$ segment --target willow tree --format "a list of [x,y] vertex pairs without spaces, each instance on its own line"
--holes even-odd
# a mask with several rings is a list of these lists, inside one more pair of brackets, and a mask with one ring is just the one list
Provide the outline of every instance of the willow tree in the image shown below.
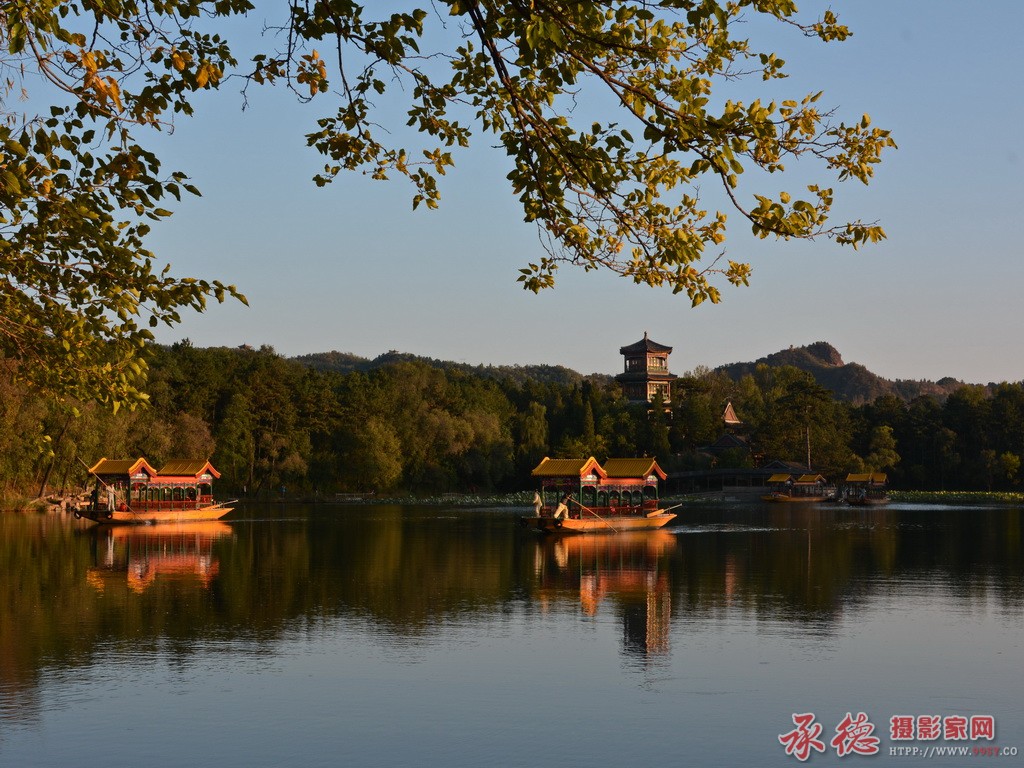
[[[862,116],[847,124],[819,104],[821,94],[773,97],[772,83],[786,75],[782,57],[734,34],[744,16],[777,21],[781,29],[831,42],[851,34],[830,11],[814,21],[802,18],[792,0],[596,0],[441,0],[405,12],[350,0],[295,0],[268,24],[265,50],[239,65],[225,36],[228,17],[253,11],[247,0],[3,0],[0,11],[7,85],[3,95],[0,246],[0,349],[26,378],[62,394],[129,404],[143,398],[139,351],[151,337],[149,327],[178,321],[181,308],[202,309],[209,297],[239,296],[232,286],[172,276],[144,246],[148,220],[167,216],[166,200],[194,190],[180,172],[163,172],[157,157],[144,147],[147,135],[191,114],[190,96],[239,77],[243,92],[262,84],[283,84],[301,99],[325,104],[324,115],[307,133],[308,144],[326,157],[315,183],[325,185],[347,170],[412,181],[412,206],[439,204],[438,178],[454,164],[452,151],[480,134],[505,152],[510,188],[521,202],[525,219],[539,225],[543,245],[518,278],[532,292],[553,286],[559,266],[611,271],[629,280],[686,294],[693,304],[720,300],[720,283],[747,284],[751,266],[728,258],[724,249],[727,215],[739,216],[758,237],[827,238],[855,247],[885,236],[875,222],[832,222],[833,180],[868,181],[891,137]],[[798,191],[770,191],[757,186],[798,159],[810,159],[823,180]],[[384,129],[382,105],[401,99],[417,145],[404,146],[403,134]],[[697,189],[720,188],[722,206],[704,206]],[[19,88],[29,91],[27,103],[12,101]]]

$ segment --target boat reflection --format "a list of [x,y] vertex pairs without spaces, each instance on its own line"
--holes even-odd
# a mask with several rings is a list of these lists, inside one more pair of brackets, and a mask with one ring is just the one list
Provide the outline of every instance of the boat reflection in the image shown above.
[[88,531],[94,535],[93,550],[95,565],[87,570],[86,580],[101,593],[111,586],[122,584],[125,578],[129,589],[140,594],[152,586],[158,579],[191,581],[207,589],[219,571],[219,561],[212,548],[217,540],[232,536],[231,525],[221,522],[196,522],[153,526],[114,526]]
[[628,654],[646,657],[669,654],[670,648],[671,594],[668,560],[677,550],[676,536],[664,530],[632,534],[563,537],[540,543],[540,598],[548,603],[555,593],[578,592],[580,609],[585,616],[596,616],[603,610],[610,609],[621,617],[623,629],[623,650]]

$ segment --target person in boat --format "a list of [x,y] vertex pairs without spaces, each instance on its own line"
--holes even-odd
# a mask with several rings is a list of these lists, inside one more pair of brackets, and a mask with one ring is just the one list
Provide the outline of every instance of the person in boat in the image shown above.
[[562,498],[556,508],[553,518],[558,519],[563,517],[568,518],[569,516],[568,502],[572,499],[572,493],[567,493]]
[[99,487],[98,482],[92,492],[90,497],[91,505],[91,509],[94,511],[98,510],[99,500]]
[[532,502],[534,507],[536,517],[540,517],[543,505],[543,501],[541,496],[539,492],[535,492],[535,494]]

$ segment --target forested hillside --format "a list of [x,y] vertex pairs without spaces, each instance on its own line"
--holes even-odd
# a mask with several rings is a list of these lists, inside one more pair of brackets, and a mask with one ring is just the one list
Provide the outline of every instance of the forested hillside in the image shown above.
[[[942,400],[965,383],[950,377],[936,382],[921,380],[891,380],[880,377],[858,363],[845,363],[839,351],[827,342],[817,342],[806,346],[794,347],[771,354],[752,362],[731,363],[716,369],[735,381],[755,372],[758,366],[764,365],[772,368],[793,367],[810,373],[819,384],[832,392],[835,398],[858,405],[871,402],[884,395],[893,395],[908,402],[925,394]],[[446,370],[458,370],[490,378],[515,380],[521,383],[529,380],[570,385],[580,384],[584,376],[563,366],[532,365],[528,366],[475,366],[391,351],[372,359],[335,351],[299,356],[291,359],[320,371],[341,373],[366,372],[398,362],[415,362]],[[610,383],[614,376],[601,374],[589,374],[589,380]]]
[[771,354],[754,362],[738,363],[723,366],[719,369],[737,381],[747,374],[753,373],[760,364],[772,367],[792,366],[812,374],[817,382],[833,392],[836,398],[856,404],[868,403],[884,395],[892,395],[907,401],[926,395],[944,398],[964,384],[949,377],[936,382],[912,380],[889,380],[878,376],[860,364],[844,362],[839,352],[827,342],[817,342],[806,346],[794,347]]
[[415,362],[446,370],[457,370],[489,378],[512,380],[522,383],[526,381],[567,384],[579,384],[582,379],[581,374],[562,366],[539,365],[521,366],[511,366],[471,365],[440,360],[391,351],[370,359],[346,353],[333,351],[325,353],[317,353],[298,356],[292,359],[319,371],[336,373],[367,372],[401,362]]
[[[734,381],[722,371],[698,370],[680,377],[667,410],[627,403],[611,377],[573,374],[532,378],[532,368],[474,368],[404,357],[365,366],[352,356],[338,356],[334,366],[286,359],[270,348],[195,348],[186,342],[150,350],[149,407],[113,413],[91,404],[62,403],[34,394],[15,381],[12,365],[0,365],[0,497],[28,497],[70,489],[86,481],[85,466],[101,458],[146,456],[156,466],[172,458],[209,457],[223,474],[220,491],[257,497],[331,495],[339,492],[418,493],[518,490],[531,487],[529,472],[543,456],[655,456],[668,471],[752,465],[772,459],[805,462],[809,436],[814,469],[831,474],[869,470],[888,471],[895,487],[929,489],[1011,489],[1019,486],[1024,445],[1024,385],[960,386],[947,395],[925,394],[908,401],[890,392],[860,405],[838,398],[810,373],[794,366],[757,365]],[[713,454],[705,449],[723,434],[722,411],[731,401],[744,426],[733,430],[750,446]]]

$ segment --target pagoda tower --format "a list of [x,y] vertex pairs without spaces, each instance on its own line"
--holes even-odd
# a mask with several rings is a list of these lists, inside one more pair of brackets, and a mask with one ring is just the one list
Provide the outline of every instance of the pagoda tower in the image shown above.
[[632,402],[651,402],[659,391],[662,396],[662,401],[667,405],[671,400],[671,382],[679,377],[670,373],[668,369],[668,358],[672,351],[672,347],[659,344],[649,339],[646,331],[643,339],[633,344],[619,348],[624,358],[624,371],[615,377],[622,387],[626,398]]

